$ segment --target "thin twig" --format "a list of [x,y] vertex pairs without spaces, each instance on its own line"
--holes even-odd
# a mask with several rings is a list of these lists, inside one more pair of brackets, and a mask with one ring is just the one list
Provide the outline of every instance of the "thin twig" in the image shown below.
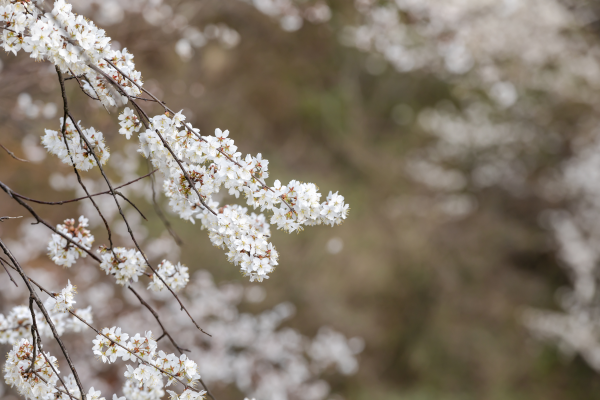
[[[183,245],[183,241],[179,236],[174,230],[170,222],[164,214],[158,203],[156,199],[155,180],[155,176],[151,176],[152,201],[156,213],[171,236],[175,241],[177,245],[181,247]],[[150,168],[150,162],[151,161],[147,160],[148,167]]]
[[95,254],[81,245],[65,234],[59,231],[47,222],[40,217],[37,213],[14,192],[6,185],[0,181],[0,188],[5,191],[8,195],[16,201],[22,206],[36,219],[36,223],[41,223],[51,230],[55,233],[61,236],[67,240],[71,244],[81,249],[97,262],[102,263],[102,260]]
[[37,356],[37,340],[39,336],[35,336],[38,334],[37,326],[36,317],[33,305],[34,303],[34,298],[32,294],[30,294],[29,299],[29,307],[32,319],[32,323],[30,328],[32,336],[32,341],[33,341],[32,345],[33,349],[32,362],[28,368],[25,372],[27,373],[34,368],[34,366]]
[[[155,96],[132,79],[109,60],[105,58],[104,60],[108,63],[123,76],[126,78],[142,91],[150,96],[163,107],[163,109],[173,115],[176,113],[167,106],[165,102],[158,99]],[[186,122],[182,122],[184,126],[190,134],[194,134],[200,141],[206,142],[207,141]],[[181,165],[177,158],[168,145],[166,146],[178,163],[190,185],[195,189],[195,186],[191,183],[186,174],[186,172]],[[274,190],[263,182],[254,174],[252,174],[253,178],[264,188],[274,193]],[[229,160],[241,168],[243,167],[223,151],[221,147],[216,150]],[[281,200],[285,203],[292,213],[296,213],[296,212],[284,197],[280,195]],[[197,191],[196,191],[203,205],[216,216],[216,213],[209,208],[204,202]],[[159,133],[159,132],[155,130],[165,145],[167,143],[166,142]],[[135,106],[139,109],[139,106],[134,101],[130,99]],[[113,80],[114,84],[118,84]]]
[[164,280],[151,265],[148,259],[138,243],[134,235],[130,225],[125,216],[116,195],[115,191],[112,186],[102,167],[96,154],[88,140],[83,134],[74,118],[69,113],[68,115],[73,123],[80,136],[84,141],[89,149],[97,164],[103,177],[111,192],[120,214],[135,245],[137,249],[143,257],[146,264],[168,289],[178,302],[182,310],[186,312],[188,316],[199,330],[209,336],[211,336],[200,327],[183,304],[181,300],[169,285]]
[[131,201],[119,191],[118,192],[115,188],[115,193],[121,197],[125,200],[140,214],[143,219],[147,221],[147,219],[144,215],[135,204]]
[[31,284],[29,279],[16,259],[0,238],[0,246],[3,250],[21,276],[29,291],[31,296],[43,314],[47,322],[50,327],[55,339],[59,345],[73,374],[81,394],[85,393],[77,372],[69,356],[68,352],[61,339],[52,320],[43,304]]
[[[180,354],[183,354],[183,351],[190,352],[191,350],[186,349],[178,345],[174,340],[171,335],[166,329],[162,323],[157,313],[131,286],[127,288],[137,297],[141,304],[145,306],[152,314],[160,326],[163,331],[163,335],[161,335],[161,338],[164,336],[168,337],[171,342]],[[161,339],[159,337],[157,341]]]
[[29,162],[29,160],[22,159],[18,157],[11,151],[4,146],[5,145],[0,144],[0,148],[1,147],[13,158],[19,161],[25,162]]
[[2,264],[2,265],[9,277],[10,281],[12,281],[17,288],[18,286],[18,285],[8,270],[5,264],[7,262],[2,258],[0,256],[0,264]]
[[[116,260],[117,257],[113,250],[112,233],[107,220],[101,212],[99,207],[90,195],[90,194],[83,182],[74,162],[73,156],[70,151],[66,134],[67,117],[69,114],[68,102],[65,87],[63,76],[58,66],[54,66],[58,76],[63,100],[63,106],[64,110],[63,117],[62,136],[75,173],[79,184],[83,189],[97,211],[104,224],[107,231],[110,248]],[[91,145],[88,144],[88,149],[92,151]],[[80,136],[84,136],[80,132]],[[100,165],[99,161],[96,162]],[[86,137],[86,143],[88,143]]]
[[17,219],[22,218],[22,216],[18,216],[14,217],[10,216],[2,216],[4,217],[0,217],[0,222],[4,222],[4,220],[11,219]]
[[[75,397],[69,392],[67,387],[62,378],[57,371],[54,366],[50,361],[45,354],[42,349],[41,343],[41,339],[38,333],[38,347],[39,351],[50,366],[54,373],[57,377],[61,383],[65,390],[62,392],[68,395],[72,400],[79,400],[79,399]],[[61,389],[59,388],[55,388],[60,391]]]
[[[106,194],[110,194],[110,191],[104,191],[99,193],[91,194],[89,197],[85,196],[73,199],[55,202],[48,202],[26,197],[17,193],[13,193],[14,195],[19,197],[25,200],[40,204],[49,205],[60,205],[83,200],[87,199],[90,197],[94,197]],[[115,186],[115,190],[132,184],[136,182],[153,174],[159,170],[157,168],[151,172],[134,180],[131,181],[116,187]],[[3,218],[7,217],[0,217],[0,221]],[[11,218],[19,218],[17,217],[8,217]]]
[[69,313],[78,319],[95,332],[99,335],[109,340],[111,343],[120,347],[137,358],[139,363],[142,363],[158,370],[164,374],[171,377],[184,386],[185,390],[191,390],[197,392],[199,391],[188,385],[182,381],[174,375],[155,365],[148,362],[126,347],[115,341],[110,338],[91,325],[72,311],[68,310]]

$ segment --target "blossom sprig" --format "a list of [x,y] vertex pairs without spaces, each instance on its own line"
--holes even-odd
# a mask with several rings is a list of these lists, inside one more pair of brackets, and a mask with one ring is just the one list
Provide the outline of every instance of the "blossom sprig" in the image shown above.
[[[37,7],[38,2],[21,1],[2,5],[3,9],[0,15],[0,23],[4,22],[9,29],[3,29],[0,41],[5,51],[17,54],[21,49],[37,60],[47,59],[66,73],[71,73],[84,79],[84,90],[93,97],[97,97],[105,107],[114,106],[122,102],[122,96],[107,86],[104,74],[116,81],[127,95],[135,96],[142,92],[132,82],[142,86],[141,75],[135,68],[133,57],[127,50],[111,50],[110,38],[105,35],[105,31],[96,27],[94,23],[72,12],[72,6],[63,0],[55,0],[52,12],[45,14]],[[109,60],[128,76],[127,80],[105,60]]]
[[[15,306],[6,316],[0,313],[0,344],[13,344],[18,342],[24,338],[31,338],[31,333],[30,328],[32,324],[31,311],[27,306],[23,305]],[[67,332],[81,332],[85,326],[81,321],[74,317],[72,317],[58,309],[54,308],[57,302],[52,298],[48,298],[44,305],[46,308],[58,334],[61,335]],[[39,335],[43,337],[52,337],[53,333],[43,314],[35,311],[35,317]],[[93,321],[92,309],[89,305],[86,309],[78,309],[73,311],[77,316],[90,323]]]
[[4,376],[6,383],[16,388],[19,394],[29,399],[38,399],[63,398],[60,396],[54,396],[59,393],[55,385],[58,381],[58,377],[54,370],[58,371],[58,366],[57,359],[48,353],[42,354],[35,349],[33,344],[27,339],[21,339],[19,342],[14,344],[12,349],[8,353],[6,362],[4,366]]
[[[7,360],[3,370],[6,383],[17,389],[18,393],[27,399],[38,400],[72,400],[81,398],[81,393],[72,373],[60,379],[57,359],[49,354],[34,350],[34,345],[27,339],[22,338],[19,342],[15,343],[7,355]],[[103,400],[99,392],[92,387],[86,396],[84,400]],[[33,366],[31,365],[34,354]],[[59,379],[61,384],[57,386]]]
[[128,380],[129,392],[133,384],[150,389],[154,392],[160,392],[164,384],[163,378],[167,378],[167,387],[173,383],[178,382],[184,386],[184,391],[181,395],[169,390],[172,398],[197,400],[204,397],[205,391],[192,390],[200,378],[197,372],[198,365],[185,355],[166,354],[161,350],[157,352],[157,343],[152,337],[152,332],[148,331],[142,337],[139,333],[131,337],[118,327],[103,328],[93,341],[93,352],[105,363],[114,363],[119,357],[124,361],[134,361],[138,363],[136,368],[128,364],[124,375]]
[[[245,250],[245,237],[254,232],[244,220],[240,225],[225,213],[218,213],[209,205],[211,195],[217,193],[222,186],[232,195],[245,194],[250,206],[273,212],[269,222],[289,232],[301,230],[303,225],[330,224],[342,223],[349,211],[342,196],[330,194],[326,202],[319,203],[321,196],[314,184],[304,184],[294,181],[283,187],[277,180],[274,187],[268,187],[264,181],[268,176],[268,161],[260,157],[242,156],[227,131],[215,130],[215,136],[200,136],[198,130],[184,123],[185,117],[180,112],[152,117],[148,130],[140,134],[141,150],[166,176],[166,190],[173,208],[183,218],[192,221],[196,218],[210,223],[204,225],[215,242],[221,241],[229,250],[228,259],[241,267],[242,273],[252,280],[263,280],[277,266],[277,251],[262,237],[248,236],[259,243],[254,247],[260,251]],[[85,91],[92,97],[96,96],[105,106],[115,106],[128,97],[141,94],[141,74],[135,68],[132,55],[126,51],[114,51],[110,49],[110,38],[90,21],[71,12],[71,6],[63,0],[56,0],[51,14],[42,15],[33,3],[23,2],[0,17],[0,22],[20,27],[14,32],[4,30],[2,42],[6,50],[16,54],[21,48],[37,59],[46,59],[58,66],[61,71],[83,77]],[[75,163],[78,168],[86,170],[96,165],[89,152],[94,151],[102,164],[108,156],[101,134],[92,130],[95,140],[91,140],[93,149],[88,149],[73,140]],[[45,147],[68,163],[68,156],[57,132],[48,130],[44,139]],[[128,107],[121,116],[121,133],[128,137],[140,127],[132,112]],[[235,215],[244,215],[241,209],[232,209]],[[119,91],[126,96],[117,93],[111,83],[118,85]],[[213,215],[203,215],[208,210]],[[90,134],[90,130],[86,130],[84,136]],[[125,285],[127,279],[119,281]]]
[[71,240],[78,245],[74,245],[62,236],[58,234],[52,234],[52,238],[48,245],[48,254],[52,261],[58,265],[66,267],[71,267],[79,257],[87,257],[86,253],[82,248],[90,250],[95,239],[88,229],[86,229],[89,225],[89,220],[81,215],[78,220],[79,224],[75,226],[75,219],[66,219],[63,224],[58,224],[56,227],[58,231],[71,239]]
[[55,294],[54,297],[49,297],[47,302],[48,306],[48,309],[58,313],[60,312],[63,313],[73,308],[73,304],[75,304],[74,295],[76,292],[76,287],[71,284],[69,279],[67,286],[58,293]]
[[[88,129],[83,129],[80,122],[77,123],[85,137],[92,147],[90,150],[85,141],[81,139],[79,133],[71,120],[67,119],[65,130],[65,134],[68,145],[68,149],[61,132],[48,129],[45,130],[45,134],[42,138],[42,143],[48,152],[59,157],[63,163],[73,165],[79,170],[86,171],[97,165],[96,160],[92,152],[93,151],[102,165],[106,163],[110,155],[103,134],[92,127]],[[61,128],[63,124],[63,119],[61,116],[60,121]]]
[[278,263],[279,254],[273,245],[267,240],[270,236],[270,228],[264,215],[252,213],[248,215],[247,208],[235,205],[221,207],[216,218],[206,211],[200,216],[203,228],[209,230],[209,238],[214,245],[228,250],[227,255],[230,262],[239,265],[244,276],[249,276],[251,281],[267,279]]
[[[189,277],[188,268],[184,265],[180,264],[174,265],[167,260],[163,260],[158,267],[157,273],[152,275],[152,280],[147,288],[150,290],[156,292],[162,291],[165,287],[163,280],[173,291],[177,292],[186,286],[189,281]],[[157,275],[161,276],[162,280]]]
[[[160,115],[152,118],[148,129],[140,133],[141,153],[165,174],[164,190],[173,211],[179,214],[181,218],[192,222],[199,219],[214,245],[227,249],[228,260],[240,266],[242,274],[250,277],[251,281],[265,279],[278,263],[278,254],[273,245],[266,240],[270,237],[269,223],[276,224],[277,228],[292,232],[301,230],[303,225],[340,224],[347,216],[349,208],[340,194],[330,192],[325,202],[320,202],[321,196],[315,184],[292,181],[285,187],[277,179],[272,187],[267,186],[263,180],[269,177],[268,162],[259,154],[255,157],[247,155],[243,158],[233,140],[229,138],[229,132],[216,129],[214,136],[200,136],[198,131],[185,122],[185,116],[180,112],[171,115]],[[247,204],[262,211],[270,210],[273,214],[269,221],[261,214],[248,216],[248,209],[238,206],[220,206],[211,196],[219,192],[222,186],[238,198],[241,192],[247,199]],[[125,116],[121,121],[122,130],[128,127]],[[122,115],[132,113],[127,107]]]
[[118,247],[111,249],[101,246],[98,251],[100,253],[102,261],[99,267],[108,274],[115,276],[117,284],[124,286],[128,286],[131,281],[137,282],[139,277],[145,273],[146,264],[143,255],[137,250]]
[[137,116],[130,108],[126,107],[123,112],[119,116],[120,123],[121,129],[120,127],[119,133],[125,135],[128,140],[129,140],[133,132],[138,132],[142,126],[142,124]]

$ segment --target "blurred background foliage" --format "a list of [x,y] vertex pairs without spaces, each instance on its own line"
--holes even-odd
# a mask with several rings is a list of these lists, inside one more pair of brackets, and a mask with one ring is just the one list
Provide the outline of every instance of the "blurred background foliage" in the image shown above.
[[[556,347],[536,341],[520,321],[524,307],[556,308],[554,293],[569,282],[557,258],[556,244],[539,214],[545,209],[563,207],[570,199],[560,196],[552,200],[532,188],[572,155],[571,143],[585,135],[580,128],[597,110],[560,94],[528,92],[529,109],[540,108],[544,113],[532,114],[521,109],[495,109],[491,118],[518,124],[535,134],[536,139],[516,148],[515,162],[528,166],[520,191],[499,183],[481,187],[467,183],[458,192],[469,196],[467,212],[447,213],[437,205],[448,193],[424,185],[407,172],[407,166],[436,141],[418,121],[424,110],[440,108],[462,116],[466,111],[461,76],[445,76],[424,68],[400,73],[388,63],[340,43],[341,30],[360,19],[352,1],[331,1],[332,17],[327,23],[307,24],[295,32],[285,32],[275,21],[244,2],[172,2],[173,9],[185,6],[195,10],[188,22],[190,26],[224,23],[238,31],[241,41],[232,48],[210,42],[185,60],[175,51],[178,31],[167,32],[132,13],[121,22],[106,26],[107,34],[131,51],[148,88],[159,94],[175,111],[181,109],[204,135],[217,128],[228,129],[243,153],[261,153],[271,162],[271,178],[292,179],[317,183],[323,193],[339,190],[351,206],[350,216],[341,227],[313,227],[295,236],[274,232],[274,241],[281,255],[279,268],[263,285],[268,297],[258,309],[285,301],[293,302],[299,312],[289,324],[306,335],[314,335],[321,325],[329,325],[349,336],[363,336],[366,344],[355,377],[331,377],[332,393],[347,399],[417,400],[500,399],[600,399],[599,376],[578,356],[564,357]],[[0,143],[33,163],[21,163],[0,152],[0,179],[22,194],[46,200],[60,200],[75,192],[58,192],[48,183],[52,173],[70,174],[70,169],[37,147],[44,128],[58,129],[57,116],[50,105],[39,118],[29,118],[19,109],[16,99],[25,92],[36,102],[53,103],[60,109],[60,93],[53,69],[46,63],[36,63],[22,54],[17,57],[1,54],[0,86]],[[208,269],[217,281],[244,280],[197,227],[168,214],[175,230],[183,240],[180,258],[191,269]],[[111,149],[125,149],[129,144],[118,132],[116,117],[93,105],[71,81],[68,88],[75,116],[104,133]],[[75,207],[38,207],[42,215],[55,224],[75,215]],[[468,154],[452,161],[452,167],[469,175],[480,154]],[[0,215],[23,215],[23,211],[3,193]],[[571,34],[583,35],[591,46],[599,39],[592,23]],[[152,238],[160,235],[164,228],[155,216],[143,224]],[[17,237],[18,220],[0,224],[2,237]],[[153,215],[152,204],[137,198],[145,215]],[[29,262],[42,267],[50,262],[43,256]],[[106,241],[105,233],[96,228],[97,245]],[[148,171],[143,161],[136,172],[141,175]],[[540,122],[551,114],[551,127]],[[95,178],[96,170],[85,175]],[[162,110],[148,106],[156,114]]]

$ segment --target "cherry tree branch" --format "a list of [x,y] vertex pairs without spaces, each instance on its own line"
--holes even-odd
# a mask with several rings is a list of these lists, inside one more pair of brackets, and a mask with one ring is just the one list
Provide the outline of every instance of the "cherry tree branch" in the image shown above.
[[0,144],[0,148],[1,147],[13,158],[19,161],[25,162],[29,162],[28,160],[22,159],[18,157],[11,151],[4,146],[5,145]]
[[[85,393],[76,369],[70,358],[67,350],[59,335],[53,322],[31,283],[31,281],[25,273],[19,263],[0,238],[0,246],[8,258],[10,259],[13,266],[22,278],[30,293],[30,302],[35,301],[45,318],[51,330],[56,341],[59,345],[64,356],[73,374],[81,394]],[[35,323],[35,315],[32,315],[33,323]]]
[[[49,205],[61,205],[69,203],[76,202],[87,199],[90,197],[94,197],[106,194],[110,194],[110,191],[104,191],[99,193],[91,194],[89,197],[85,196],[73,199],[60,201],[56,202],[51,202],[43,201],[31,198],[15,193],[12,194],[19,197],[25,200],[40,204]],[[119,186],[115,187],[115,190],[125,187],[134,183],[140,180],[150,176],[159,170],[157,168],[151,172],[145,175],[128,182]],[[12,218],[17,218],[15,217],[9,217]]]

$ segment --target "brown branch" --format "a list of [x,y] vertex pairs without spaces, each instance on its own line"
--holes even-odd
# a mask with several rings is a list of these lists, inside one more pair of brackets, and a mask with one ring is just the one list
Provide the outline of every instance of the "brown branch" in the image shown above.
[[4,269],[8,275],[10,280],[13,282],[16,287],[18,287],[18,285],[8,270],[5,264],[6,263],[8,263],[4,259],[0,257],[0,265],[1,263]]
[[[71,78],[77,79],[76,80],[82,92],[87,96],[93,100],[100,101],[100,99],[97,93],[94,88],[97,97],[95,97],[89,94],[84,88],[82,84],[77,75],[73,74],[73,73],[69,68],[69,70],[73,76]],[[93,88],[93,87],[91,84],[90,86]]]
[[111,342],[111,343],[120,347],[137,358],[139,362],[154,368],[166,375],[171,377],[184,386],[185,390],[191,390],[197,392],[199,391],[188,385],[182,381],[176,376],[170,373],[159,367],[148,362],[136,354],[126,347],[117,342],[116,342],[95,328],[86,321],[70,310],[68,310],[69,313],[78,319],[95,332],[99,335],[102,336]]
[[[32,345],[33,349],[32,362],[28,368],[25,372],[27,373],[33,369],[37,356],[36,351],[37,353],[37,340],[39,337],[39,333],[37,329],[37,325],[35,312],[33,307],[34,299],[32,294],[30,294],[29,299],[29,307],[32,319],[32,323],[30,327],[32,336],[32,341],[33,341]],[[37,338],[36,336],[37,333]]]
[[[181,247],[183,245],[183,241],[179,236],[174,230],[170,222],[164,214],[156,199],[155,181],[155,177],[151,176],[152,201],[156,213],[171,236],[175,241],[177,245]],[[149,169],[150,167],[150,162],[151,161],[147,160]]]
[[[75,378],[81,394],[85,393],[77,372],[70,358],[67,350],[59,336],[55,326],[46,309],[32,286],[29,279],[16,259],[5,245],[0,238],[0,246],[11,261],[18,273],[20,274],[28,289],[31,297],[39,307],[52,331],[55,339],[59,345]],[[35,316],[32,316],[33,320],[35,321]]]
[[[214,215],[218,214],[208,206],[202,198],[181,162],[167,142],[156,128],[155,131],[163,143],[163,144],[169,151],[179,166],[183,174],[190,186],[196,193],[202,205]],[[110,76],[93,64],[88,64],[88,66],[101,74],[126,97],[132,102],[138,112],[143,114],[148,122],[144,122],[140,114],[140,121],[142,121],[147,129],[149,129],[149,125],[148,123],[150,120],[146,113],[142,111],[133,98]],[[107,59],[105,59],[113,68],[143,91],[152,97],[156,101],[166,108],[165,104],[159,100],[153,95],[143,88],[117,68],[114,64]]]
[[[147,265],[155,274],[157,273],[150,263],[137,241],[117,199],[115,191],[106,175],[98,158],[92,146],[79,127],[76,121],[68,111],[67,97],[64,88],[64,81],[62,77],[62,74],[58,68],[56,68],[61,84],[61,88],[65,109],[65,118],[63,122],[66,126],[66,115],[70,118],[80,137],[85,143],[96,162],[104,179],[107,184],[116,204],[120,214],[126,226],[131,238]],[[178,302],[182,310],[184,310],[188,316],[199,330],[209,336],[211,336],[202,329],[194,319],[175,292],[168,286],[161,276],[157,274],[162,283],[166,286]],[[106,225],[107,229],[110,233],[107,223]],[[113,251],[114,258],[117,259],[117,258]],[[184,169],[184,174],[187,174]],[[111,242],[111,249],[113,247]],[[108,77],[113,81],[112,78]],[[173,151],[169,148],[171,152]]]
[[13,158],[19,161],[25,162],[29,162],[28,160],[22,159],[18,157],[11,151],[4,146],[5,145],[0,144],[0,148],[1,147]]
[[[116,258],[116,254],[114,254],[112,238],[112,233],[110,228],[108,222],[100,210],[99,207],[90,195],[90,194],[83,182],[77,169],[72,155],[69,148],[66,132],[67,117],[69,114],[68,102],[65,87],[63,76],[58,66],[54,66],[57,73],[60,85],[64,111],[63,116],[62,136],[75,173],[79,184],[83,189],[87,196],[90,200],[97,211],[105,226],[107,232],[110,248]],[[93,150],[89,144],[88,145],[88,149]],[[80,133],[86,140],[88,144],[87,139]]]
[[67,240],[71,244],[81,249],[97,262],[102,263],[102,261],[99,257],[89,250],[84,247],[80,244],[76,242],[65,234],[59,231],[47,222],[40,217],[28,204],[23,201],[17,193],[12,191],[7,185],[0,181],[0,188],[27,210],[36,220],[36,223],[41,223],[51,230],[55,233],[61,236]]
[[[25,200],[40,204],[49,205],[60,205],[83,200],[87,199],[90,197],[94,197],[106,194],[110,194],[110,191],[98,192],[100,193],[91,194],[89,197],[85,196],[73,199],[55,202],[48,202],[26,197],[16,193],[12,193],[15,195]],[[131,181],[116,187],[115,186],[115,190],[132,184],[136,182],[153,174],[159,170],[157,168],[151,172],[134,180]],[[3,218],[7,217],[0,217],[0,221]],[[9,217],[12,218],[18,218],[16,217]]]
[[115,188],[115,193],[121,197],[125,200],[140,214],[143,219],[147,221],[147,219],[144,215],[135,204],[131,201],[119,191],[118,192]]
[[118,201],[115,191],[112,186],[102,167],[96,154],[88,140],[81,131],[78,125],[72,116],[68,114],[69,117],[73,123],[80,136],[84,141],[90,150],[99,168],[102,175],[110,190],[122,218],[126,225],[128,232],[136,247],[144,259],[147,266],[151,269],[153,273],[157,275],[161,281],[168,289],[178,302],[182,310],[184,310],[198,329],[209,336],[211,336],[202,329],[193,318],[187,309],[183,304],[181,300],[177,295],[151,265],[144,252],[143,252],[134,235],[130,225],[126,218]]
[[212,393],[208,388],[207,386],[202,379],[201,377],[199,380],[201,384],[204,388],[209,396],[214,400],[216,400],[216,399]]
[[[123,76],[126,78],[142,91],[150,96],[163,107],[163,109],[173,115],[176,113],[167,106],[165,102],[158,99],[155,96],[132,79],[109,60],[105,58],[104,60],[108,63]],[[188,181],[199,197],[203,205],[216,216],[216,213],[209,208],[204,202],[186,174],[187,174],[170,148],[166,145],[169,150],[179,165]],[[191,126],[185,122],[183,124],[189,133],[193,134],[201,141],[207,142],[203,137],[193,130]],[[239,163],[232,159],[219,147],[217,151],[240,168],[242,167]],[[273,192],[275,191],[263,182],[254,174],[252,176],[264,188]],[[280,195],[281,200],[289,207],[292,213],[297,213],[286,200],[283,196]],[[163,142],[166,143],[166,142],[159,133],[155,130]],[[130,98],[133,104],[138,108],[140,107]],[[114,84],[118,85],[113,79]]]
[[[58,391],[62,392],[71,397],[71,399],[80,400],[79,398],[74,397],[69,393],[68,393],[62,389],[59,388],[55,386],[55,389]],[[34,376],[35,375],[41,380],[45,383],[48,384],[48,380],[47,382],[37,371],[33,371]],[[55,369],[54,368],[51,364],[53,371],[55,371]],[[61,384],[62,382],[62,380],[59,375],[59,379],[61,379]]]
[[[54,373],[57,377],[65,389],[64,391],[57,387],[54,387],[59,391],[61,391],[66,394],[73,400],[81,400],[76,397],[75,397],[69,392],[67,387],[63,380],[54,366],[47,357],[44,353],[41,346],[41,339],[39,336],[39,332],[38,335],[38,345],[39,351],[50,366]],[[40,378],[43,380],[42,376]]]
[[[168,337],[171,342],[180,354],[183,354],[183,350],[184,351],[190,352],[190,350],[184,348],[178,345],[174,340],[171,335],[164,326],[161,321],[157,313],[131,286],[127,288],[137,297],[141,304],[147,308],[154,317],[160,326],[163,331],[161,338],[164,336]],[[157,341],[161,339],[159,338]]]

